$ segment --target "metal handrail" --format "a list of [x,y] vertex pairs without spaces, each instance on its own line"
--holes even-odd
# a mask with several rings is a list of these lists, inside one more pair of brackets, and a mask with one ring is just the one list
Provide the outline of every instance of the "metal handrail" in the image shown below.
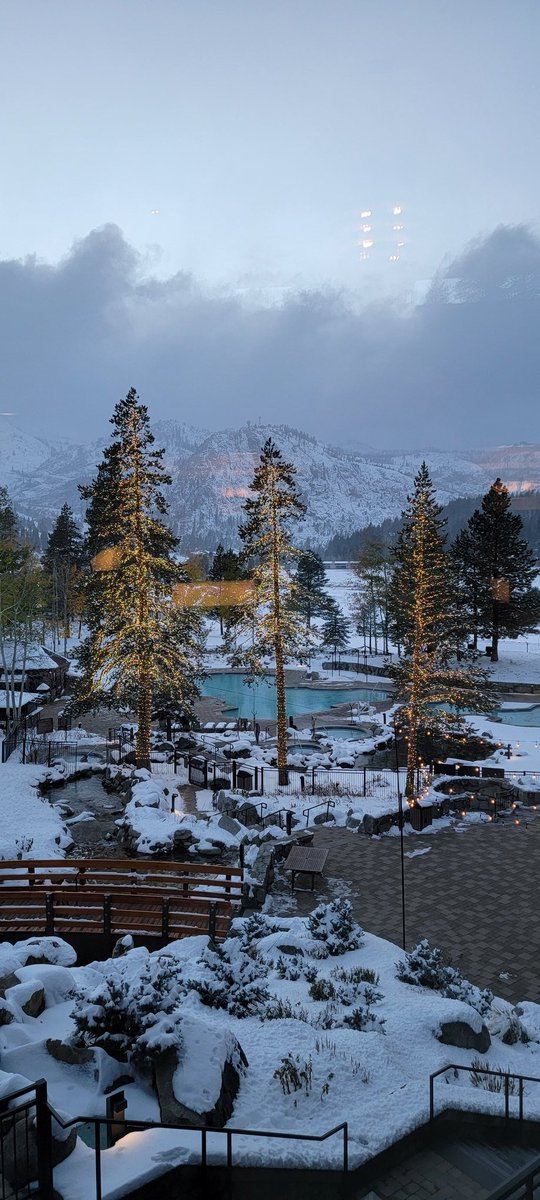
[[[487,1196],[487,1200],[533,1200],[535,1186],[540,1182],[540,1154],[534,1161],[523,1168],[508,1181],[499,1186]],[[524,1191],[518,1196],[516,1190],[524,1185]]]
[[430,1121],[434,1120],[435,1115],[434,1092],[435,1079],[449,1071],[463,1071],[470,1074],[494,1076],[504,1079],[505,1120],[510,1118],[510,1079],[518,1081],[518,1120],[523,1122],[524,1108],[524,1084],[528,1082],[540,1084],[540,1077],[533,1077],[513,1072],[461,1064],[451,1063],[431,1074],[429,1078],[430,1110]]
[[285,1140],[296,1140],[310,1142],[322,1142],[339,1133],[343,1134],[343,1171],[348,1173],[348,1122],[343,1122],[321,1134],[312,1134],[238,1128],[212,1128],[185,1123],[176,1124],[161,1122],[130,1121],[116,1117],[111,1118],[80,1115],[65,1121],[49,1102],[48,1108],[51,1115],[61,1128],[66,1129],[79,1124],[94,1124],[96,1200],[102,1200],[101,1175],[101,1148],[100,1127],[123,1126],[125,1131],[124,1136],[131,1131],[138,1132],[155,1129],[167,1129],[201,1133],[201,1160],[200,1164],[203,1169],[207,1166],[207,1135],[223,1134],[226,1138],[226,1165],[229,1170],[233,1165],[232,1140],[234,1136],[264,1137]]
[[310,812],[317,808],[326,807],[327,813],[326,819],[328,819],[330,808],[335,808],[335,801],[328,798],[326,798],[317,803],[309,806],[302,811],[302,815],[306,817],[306,826],[308,825]]

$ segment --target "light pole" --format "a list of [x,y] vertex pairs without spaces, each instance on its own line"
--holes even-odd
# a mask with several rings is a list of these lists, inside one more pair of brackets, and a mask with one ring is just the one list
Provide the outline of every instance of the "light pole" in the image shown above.
[[394,725],[394,745],[397,786],[398,809],[399,817],[400,843],[401,885],[402,925],[402,945],[404,951],[406,948],[406,922],[405,889],[404,854],[404,823],[403,800],[400,784],[397,731]]

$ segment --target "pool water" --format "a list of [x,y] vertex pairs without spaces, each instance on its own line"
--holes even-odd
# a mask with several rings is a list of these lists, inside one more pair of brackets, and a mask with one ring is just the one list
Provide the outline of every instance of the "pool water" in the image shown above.
[[355,727],[348,726],[344,727],[338,727],[316,728],[317,734],[322,735],[326,738],[334,738],[342,740],[358,740],[372,735],[373,731],[364,727],[359,726]]
[[497,716],[503,723],[513,725],[533,727],[540,727],[540,705],[534,705],[528,708],[503,708],[494,710],[493,715]]
[[[236,716],[245,718],[274,719],[276,714],[276,693],[273,675],[269,675],[251,685],[247,685],[242,674],[219,672],[205,678],[201,689],[204,696],[212,696],[223,700]],[[390,693],[384,690],[355,686],[344,688],[309,688],[296,686],[286,688],[288,716],[325,710],[337,704],[361,702],[370,702],[390,699]]]
[[[540,705],[536,704],[528,707],[524,706],[517,708],[496,708],[486,715],[496,719],[507,725],[522,726],[540,728]],[[451,705],[446,705],[439,703],[429,706],[433,708],[445,708],[449,711],[462,712],[465,716],[470,715],[479,715],[469,713],[467,709],[460,710]]]

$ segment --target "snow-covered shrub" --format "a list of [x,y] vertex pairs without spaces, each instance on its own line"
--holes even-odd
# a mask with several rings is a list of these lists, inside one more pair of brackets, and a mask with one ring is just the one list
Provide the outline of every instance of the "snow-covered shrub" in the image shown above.
[[290,999],[273,996],[268,1002],[264,1010],[263,1016],[265,1020],[297,1019],[307,1023],[309,1019],[307,1011],[298,1001],[294,1006]]
[[362,944],[363,931],[353,918],[351,902],[346,899],[339,898],[328,904],[322,904],[315,909],[308,918],[309,931],[313,939],[320,944],[314,949],[315,956],[321,958],[340,955],[348,951],[356,949]]
[[179,1004],[186,990],[178,981],[175,960],[165,955],[153,962],[149,961],[138,978],[130,980],[112,968],[96,987],[75,993],[75,1006],[71,1014],[75,1025],[74,1044],[85,1047],[100,1047],[118,1061],[132,1061],[143,1067],[149,1066],[156,1053],[174,1045],[180,1050],[182,1042]]
[[234,946],[235,939],[225,946],[212,950],[208,949],[204,951],[199,961],[198,974],[187,982],[188,989],[196,991],[204,1005],[219,1009],[223,1009],[238,1018],[264,1014],[269,997],[268,987],[262,980],[265,974],[265,969],[242,949],[241,945]]
[[312,999],[316,1001],[327,1001],[336,998],[336,989],[332,981],[326,978],[317,977],[309,987],[309,994]]
[[489,1023],[490,1032],[499,1036],[505,1045],[514,1045],[519,1043],[526,1044],[530,1042],[531,1038],[521,1019],[521,1015],[516,1008],[509,1007],[503,1010],[497,1009],[492,1009],[491,1019]]
[[364,983],[369,983],[375,986],[379,984],[380,978],[379,974],[372,969],[360,966],[356,966],[351,968],[336,967],[331,970],[331,978],[343,983],[354,984]]
[[444,963],[442,952],[439,948],[430,946],[425,938],[395,966],[397,978],[406,983],[439,991],[446,997],[463,1001],[471,1006],[483,1016],[490,1010],[493,1000],[493,993],[488,989],[480,989],[464,978],[459,969]]
[[285,979],[289,981],[297,981],[300,977],[301,971],[298,958],[295,956],[290,957],[287,963],[280,954],[276,963],[276,973],[280,979]]
[[359,1005],[354,1008],[350,1014],[346,1014],[343,1018],[343,1025],[359,1031],[379,1032],[384,1033],[385,1019],[378,1016],[372,1012],[369,1006],[363,1006]]

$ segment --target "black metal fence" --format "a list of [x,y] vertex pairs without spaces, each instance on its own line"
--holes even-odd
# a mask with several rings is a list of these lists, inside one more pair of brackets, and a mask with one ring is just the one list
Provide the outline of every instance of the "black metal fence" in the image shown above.
[[211,1132],[212,1140],[221,1135],[224,1145],[224,1166],[232,1170],[234,1142],[239,1137],[310,1143],[321,1143],[341,1135],[342,1145],[340,1164],[343,1171],[348,1171],[348,1123],[344,1122],[320,1134],[237,1128],[211,1129],[205,1126],[127,1120],[124,1115],[123,1093],[115,1093],[108,1101],[119,1100],[118,1105],[110,1104],[107,1109],[115,1115],[103,1117],[76,1116],[66,1121],[48,1102],[46,1080],[40,1080],[35,1084],[3,1097],[0,1104],[0,1200],[37,1200],[54,1200],[52,1120],[63,1130],[81,1127],[85,1130],[88,1145],[88,1131],[92,1134],[96,1200],[103,1200],[104,1190],[102,1163],[102,1145],[110,1147],[128,1133],[167,1129],[199,1134],[200,1139],[199,1166],[204,1170],[208,1165],[207,1134]]
[[49,766],[53,766],[55,761],[62,760],[69,763],[75,771],[79,765],[83,765],[84,759],[92,749],[87,744],[74,742],[48,740],[43,738],[30,738],[23,742],[22,756],[23,762]]
[[47,1101],[47,1084],[43,1079],[36,1083],[2,1097],[0,1104],[0,1200],[26,1200],[31,1197],[39,1196],[39,1200],[53,1200],[52,1133],[51,1115]]

